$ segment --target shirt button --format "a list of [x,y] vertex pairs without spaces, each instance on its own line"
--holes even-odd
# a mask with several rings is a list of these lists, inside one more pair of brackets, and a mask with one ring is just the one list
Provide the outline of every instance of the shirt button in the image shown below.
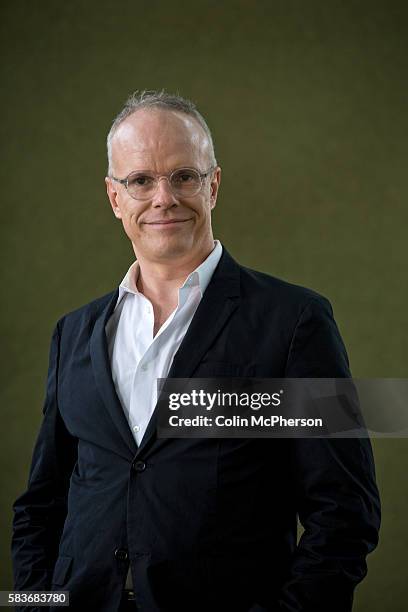
[[146,465],[144,461],[142,461],[138,460],[133,463],[133,469],[137,472],[142,472],[146,469]]
[[143,371],[147,371],[148,367],[148,366],[147,364],[143,364],[141,367],[142,372]]
[[140,426],[136,425],[133,426],[133,431],[136,432],[138,432],[140,430]]
[[114,553],[116,559],[120,561],[126,561],[128,558],[128,553],[126,549],[124,549],[118,548],[120,549],[116,549]]

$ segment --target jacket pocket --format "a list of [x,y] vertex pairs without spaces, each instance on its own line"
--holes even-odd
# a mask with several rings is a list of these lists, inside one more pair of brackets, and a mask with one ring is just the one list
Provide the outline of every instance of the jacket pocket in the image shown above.
[[68,573],[71,567],[73,559],[71,556],[58,556],[55,566],[52,580],[52,584],[58,585],[62,585],[67,581]]

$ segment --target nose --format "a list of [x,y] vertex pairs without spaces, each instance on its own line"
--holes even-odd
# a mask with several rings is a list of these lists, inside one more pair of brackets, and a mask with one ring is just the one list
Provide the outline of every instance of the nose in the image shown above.
[[166,177],[161,177],[158,181],[156,191],[152,199],[152,204],[154,207],[169,208],[173,206],[178,205],[179,201],[172,192],[169,181]]

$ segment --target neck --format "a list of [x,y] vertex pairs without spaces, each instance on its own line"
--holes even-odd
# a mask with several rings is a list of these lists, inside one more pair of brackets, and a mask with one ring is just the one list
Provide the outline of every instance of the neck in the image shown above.
[[212,238],[199,252],[190,253],[184,257],[171,260],[157,261],[152,261],[145,258],[140,254],[137,255],[140,270],[137,285],[138,290],[154,303],[166,303],[177,304],[177,292],[191,272],[195,270],[208,256],[214,248],[214,242]]

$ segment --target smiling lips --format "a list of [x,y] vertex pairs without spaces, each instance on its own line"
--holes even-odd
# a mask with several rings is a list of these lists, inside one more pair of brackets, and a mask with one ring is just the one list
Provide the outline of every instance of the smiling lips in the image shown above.
[[144,222],[145,224],[153,226],[162,226],[162,227],[175,225],[183,223],[188,221],[191,219],[160,219],[162,220],[157,220],[148,222]]

